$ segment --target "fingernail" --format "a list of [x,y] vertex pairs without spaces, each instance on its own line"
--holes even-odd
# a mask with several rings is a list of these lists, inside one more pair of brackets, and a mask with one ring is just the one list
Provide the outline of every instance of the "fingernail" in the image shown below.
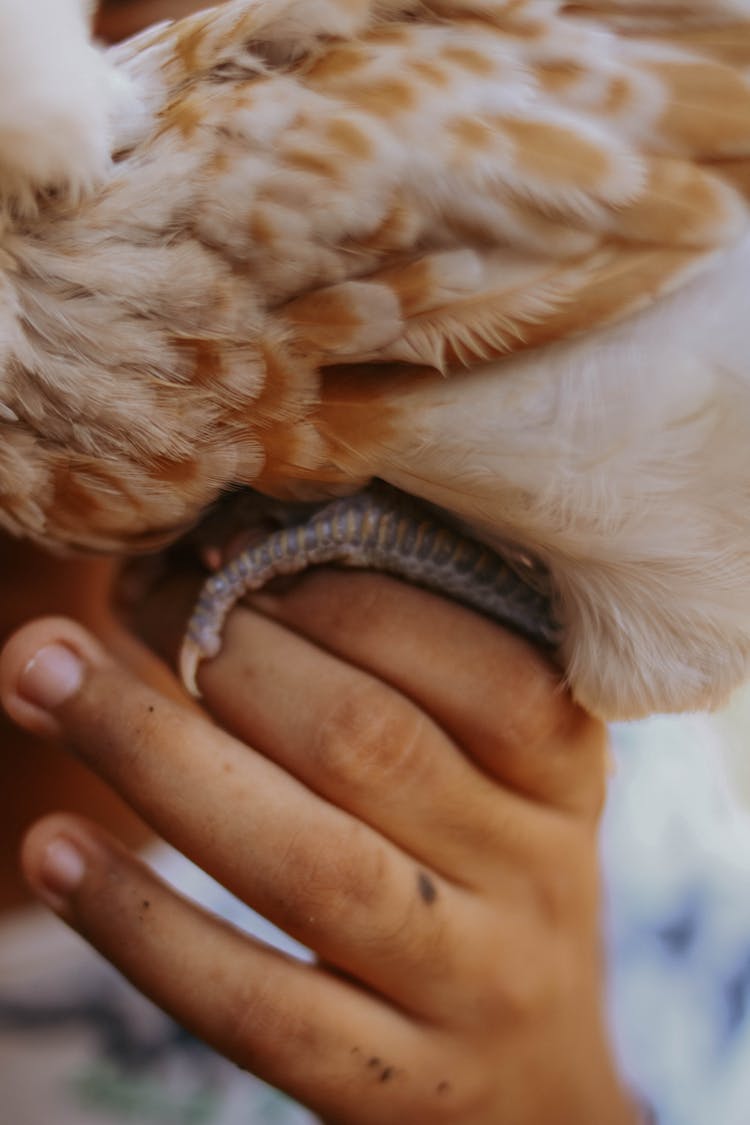
[[46,711],[54,710],[75,694],[82,685],[84,674],[84,666],[79,656],[64,644],[54,643],[40,649],[24,668],[18,683],[18,692],[27,702]]
[[86,866],[83,855],[71,841],[61,836],[49,843],[43,854],[39,869],[39,884],[38,889],[48,901],[55,905],[61,905],[79,885],[84,877]]

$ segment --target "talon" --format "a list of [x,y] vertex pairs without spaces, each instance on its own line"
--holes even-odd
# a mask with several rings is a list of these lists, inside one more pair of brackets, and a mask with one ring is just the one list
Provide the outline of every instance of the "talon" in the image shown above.
[[197,673],[205,654],[192,638],[186,636],[183,640],[180,651],[178,663],[180,678],[187,692],[195,699],[201,699],[201,693],[197,683]]
[[220,649],[222,629],[232,607],[250,590],[258,590],[277,575],[298,573],[309,566],[330,562],[385,571],[446,594],[502,623],[517,629],[543,647],[556,647],[559,641],[558,628],[548,597],[518,574],[517,569],[487,548],[465,539],[449,528],[424,519],[413,502],[403,512],[403,500],[375,490],[323,506],[307,523],[286,525],[221,567],[204,584],[181,651],[179,665],[182,682],[193,697],[200,698],[196,679],[201,660],[215,656]]

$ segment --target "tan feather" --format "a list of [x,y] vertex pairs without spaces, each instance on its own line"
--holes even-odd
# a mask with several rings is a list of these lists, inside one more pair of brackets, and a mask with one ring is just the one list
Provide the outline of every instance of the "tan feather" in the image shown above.
[[114,159],[106,184],[79,200],[60,192],[39,197],[37,211],[5,213],[0,231],[0,523],[45,543],[98,549],[141,548],[184,529],[227,485],[250,485],[281,497],[320,496],[355,489],[378,475],[450,509],[484,539],[513,538],[545,561],[556,580],[571,647],[565,654],[580,699],[600,710],[618,714],[715,701],[749,668],[750,478],[737,434],[750,418],[750,331],[744,294],[750,291],[750,5],[747,0],[378,0],[230,0],[218,8],[149,30],[107,56],[137,93],[138,107],[117,117]]

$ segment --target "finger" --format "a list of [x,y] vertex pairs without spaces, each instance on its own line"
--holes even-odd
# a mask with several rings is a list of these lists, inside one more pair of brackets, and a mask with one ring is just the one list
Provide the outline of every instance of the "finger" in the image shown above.
[[374,831],[311,793],[277,766],[208,722],[154,691],[114,664],[82,628],[64,619],[46,619],[25,627],[8,643],[0,658],[0,697],[11,716],[36,733],[61,733],[86,763],[109,782],[162,835],[240,897],[328,961],[423,1014],[445,1010],[455,1003],[454,983],[463,946],[452,918],[472,916],[472,904],[457,903],[463,892],[435,876]]
[[[200,680],[204,703],[222,725],[284,767],[320,795],[364,821],[432,868],[455,882],[473,886],[497,884],[524,859],[530,834],[528,802],[500,787],[472,762],[418,706],[392,687],[272,621],[239,606],[225,628],[221,657],[204,665]],[[187,586],[171,582],[168,593],[160,595],[158,612],[146,614],[153,621],[170,623],[172,636],[179,636]]]
[[[381,574],[320,568],[310,571],[278,592],[268,589],[247,600],[256,609],[300,633],[332,653],[394,687],[432,717],[484,769],[507,786],[539,802],[597,820],[603,804],[607,769],[605,729],[573,703],[556,670],[546,657],[516,635],[460,605]],[[139,629],[172,660],[197,593],[195,580],[183,579],[163,585],[141,609]],[[237,653],[226,645],[217,658],[201,666],[201,690],[227,676]],[[248,652],[259,647],[247,634]],[[211,696],[211,706],[219,706],[219,698]]]
[[366,668],[418,703],[493,776],[531,797],[566,808],[600,810],[605,740],[602,727],[579,709],[562,686],[560,674],[547,657],[522,638],[461,605],[383,575],[342,572],[332,582],[324,572],[316,570],[281,595],[266,590],[252,598],[253,607],[298,630],[346,660]]
[[437,1098],[434,1071],[439,1059],[425,1047],[430,1038],[384,1002],[320,968],[296,961],[255,941],[178,895],[105,833],[77,817],[53,816],[33,826],[24,843],[22,861],[30,885],[61,917],[112,962],[142,991],[183,1025],[225,1055],[319,1111],[359,1122],[411,1119],[406,1115],[412,1100]]

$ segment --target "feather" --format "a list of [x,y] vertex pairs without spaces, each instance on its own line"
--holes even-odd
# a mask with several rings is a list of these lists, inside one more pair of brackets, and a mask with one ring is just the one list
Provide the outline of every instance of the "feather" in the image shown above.
[[32,209],[5,208],[0,235],[0,524],[47,544],[92,549],[140,549],[180,533],[228,486],[247,485],[281,498],[320,498],[358,489],[376,476],[443,506],[490,544],[513,541],[550,568],[567,634],[563,656],[576,697],[603,715],[714,705],[750,671],[750,472],[744,450],[750,419],[750,235],[750,0],[266,0],[230,0],[222,5],[148,30],[107,53],[106,66],[133,95],[111,110],[111,167],[89,192],[38,193]]

